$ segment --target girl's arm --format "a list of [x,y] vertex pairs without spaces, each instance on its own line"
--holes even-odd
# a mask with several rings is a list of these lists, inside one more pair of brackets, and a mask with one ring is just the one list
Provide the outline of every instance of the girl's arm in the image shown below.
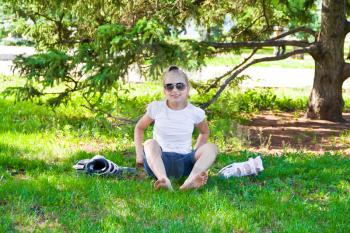
[[142,166],[143,164],[143,159],[144,153],[142,144],[144,139],[144,133],[145,129],[154,121],[148,115],[144,115],[137,123],[135,127],[134,134],[134,141],[136,153],[136,165],[138,166]]
[[197,139],[197,141],[195,145],[195,149],[199,149],[198,148],[206,143],[207,143],[209,136],[210,131],[209,130],[208,124],[206,120],[203,120],[202,122],[196,125],[196,126],[199,130],[199,135]]

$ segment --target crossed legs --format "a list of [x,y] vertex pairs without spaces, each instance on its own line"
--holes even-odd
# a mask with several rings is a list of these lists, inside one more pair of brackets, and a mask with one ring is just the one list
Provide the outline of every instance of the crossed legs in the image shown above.
[[[208,170],[215,160],[218,152],[217,146],[211,143],[207,143],[202,146],[196,151],[195,156],[196,162],[190,174],[183,184],[180,188],[182,190],[197,188],[203,185],[207,182],[208,176],[207,170]],[[161,155],[161,149],[159,145],[156,140],[150,139],[144,142],[145,155],[149,166],[153,172],[157,179],[154,185],[155,189],[163,188],[173,190],[170,180],[167,176],[163,161]]]

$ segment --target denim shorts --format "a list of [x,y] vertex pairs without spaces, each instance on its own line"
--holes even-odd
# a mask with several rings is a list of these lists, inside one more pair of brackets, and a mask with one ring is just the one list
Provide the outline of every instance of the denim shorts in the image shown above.
[[[161,155],[166,172],[167,176],[170,177],[179,178],[184,176],[188,176],[191,172],[196,161],[195,156],[195,150],[193,150],[193,151],[187,154],[182,154],[174,152],[162,152],[162,155]],[[148,164],[146,158],[144,158],[144,168],[148,175],[155,178],[155,176]]]

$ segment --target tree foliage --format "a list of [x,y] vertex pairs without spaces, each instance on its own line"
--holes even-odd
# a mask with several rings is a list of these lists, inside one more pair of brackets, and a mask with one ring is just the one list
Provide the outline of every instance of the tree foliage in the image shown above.
[[[280,44],[301,46],[302,48],[298,53],[305,53],[311,44],[302,41],[284,41],[283,37],[270,39],[275,25],[293,28],[298,28],[306,23],[315,22],[316,1],[306,0],[245,0],[239,1],[223,0],[219,1],[213,0],[138,0],[134,1],[122,0],[62,1],[50,0],[1,0],[4,7],[15,14],[17,18],[31,21],[23,32],[34,40],[39,53],[28,57],[19,56],[15,61],[16,68],[27,81],[25,87],[8,89],[8,93],[17,93],[18,99],[31,99],[48,94],[52,97],[47,102],[54,106],[68,100],[73,92],[80,91],[88,99],[100,97],[109,89],[118,88],[125,79],[129,68],[136,64],[145,77],[157,78],[165,67],[171,64],[177,64],[187,69],[198,69],[205,64],[205,58],[221,53],[238,52],[243,47],[252,48],[252,54],[264,46],[274,46]],[[222,77],[207,84],[206,88],[217,88],[222,91],[226,85],[239,75],[242,69],[258,62],[283,59],[294,54],[290,53],[282,57],[250,61],[246,60]],[[185,39],[181,36],[190,20],[207,33],[203,40]],[[292,33],[304,33],[303,40],[310,36],[314,36],[312,31],[303,28]],[[225,19],[231,19],[232,26],[228,31],[224,27]],[[253,44],[249,41],[263,42]]]

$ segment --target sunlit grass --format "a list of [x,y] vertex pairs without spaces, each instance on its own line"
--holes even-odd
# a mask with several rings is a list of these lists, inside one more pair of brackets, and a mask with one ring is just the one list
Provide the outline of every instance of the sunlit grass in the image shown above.
[[[215,164],[211,170],[208,184],[200,189],[187,192],[177,191],[183,180],[173,180],[176,192],[156,191],[152,189],[152,180],[144,176],[141,170],[138,175],[119,179],[77,175],[71,166],[81,159],[90,158],[96,154],[102,154],[121,166],[134,166],[133,125],[114,126],[109,124],[107,120],[86,110],[82,105],[82,99],[77,96],[71,104],[53,110],[44,105],[39,106],[29,102],[14,103],[12,98],[0,100],[0,232],[215,232],[350,232],[350,204],[350,159],[342,154],[330,153],[321,156],[300,152],[277,155],[269,154],[262,155],[265,169],[259,176],[236,178],[224,180],[217,176],[217,172],[223,167],[233,162],[244,161],[258,154],[245,151],[246,145],[236,134],[237,123],[244,111],[248,114],[263,108],[270,108],[275,111],[285,106],[298,110],[306,105],[307,90],[257,90],[246,93],[231,87],[208,111],[208,118],[211,129],[211,140],[219,145],[221,151]],[[153,100],[162,98],[161,90],[156,82],[152,84],[133,85],[129,92],[116,95],[107,92],[109,102],[117,105],[115,113],[134,118],[144,113],[147,103]],[[206,97],[192,93],[191,100],[199,101]],[[277,99],[272,103],[268,101],[275,95]],[[151,138],[151,130],[146,133],[146,138]],[[254,99],[258,102],[247,106]]]

